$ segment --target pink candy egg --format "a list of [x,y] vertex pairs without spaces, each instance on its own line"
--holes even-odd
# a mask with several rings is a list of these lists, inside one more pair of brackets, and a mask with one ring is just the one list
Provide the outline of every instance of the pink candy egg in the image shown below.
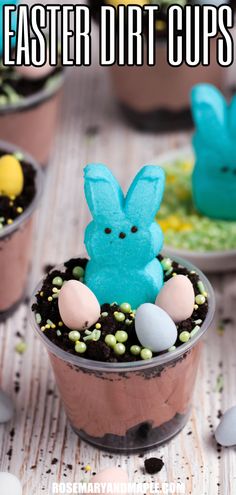
[[75,280],[70,280],[64,284],[60,291],[58,299],[59,310],[61,318],[64,323],[69,329],[76,330],[83,330],[91,326],[96,323],[100,316],[100,305],[95,295],[87,286],[80,282]]
[[15,67],[16,72],[22,77],[26,79],[33,80],[38,80],[47,77],[54,69],[54,67],[50,66],[48,61],[47,60],[45,65],[41,67],[27,66],[19,66]]
[[[118,483],[122,484],[125,483],[127,484],[129,480],[128,481],[128,476],[127,472],[120,468],[116,468],[114,467],[112,468],[108,468],[100,472],[93,477],[91,478],[90,483],[108,483],[106,484],[114,483]],[[109,491],[109,487],[108,486],[106,490],[101,493],[111,493],[111,491]],[[111,495],[118,495],[117,492],[113,491]],[[121,494],[125,495],[125,494],[122,490]],[[96,493],[95,490],[94,493]]]
[[164,310],[172,319],[176,323],[190,318],[194,310],[195,298],[193,286],[191,282],[187,276],[181,275],[176,275],[167,281],[162,288],[158,295],[156,299],[155,304]]

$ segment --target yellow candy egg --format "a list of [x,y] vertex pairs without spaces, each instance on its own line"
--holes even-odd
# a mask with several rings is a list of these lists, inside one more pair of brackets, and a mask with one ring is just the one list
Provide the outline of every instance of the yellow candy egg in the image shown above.
[[24,177],[22,168],[20,162],[12,155],[5,155],[0,158],[0,194],[8,196],[19,196],[23,190],[24,182]]

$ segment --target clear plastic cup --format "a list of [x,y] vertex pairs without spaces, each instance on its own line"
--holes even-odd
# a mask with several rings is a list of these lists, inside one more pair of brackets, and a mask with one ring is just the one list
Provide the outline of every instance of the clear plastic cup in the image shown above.
[[65,76],[63,71],[54,84],[38,92],[34,95],[24,98],[16,104],[10,105],[0,106],[0,133],[1,139],[10,142],[19,147],[25,150],[37,160],[43,168],[47,165],[56,130],[58,114]]
[[0,272],[1,276],[0,291],[0,320],[5,319],[17,306],[24,296],[31,260],[32,237],[33,221],[33,215],[42,191],[42,173],[38,164],[26,153],[17,147],[5,142],[0,141],[0,149],[9,153],[21,152],[27,162],[31,164],[36,171],[36,194],[32,202],[18,218],[10,225],[5,226],[0,232]]
[[[186,424],[190,414],[195,383],[202,347],[203,337],[213,318],[215,307],[215,299],[213,290],[208,280],[197,268],[181,259],[174,259],[191,270],[195,270],[201,277],[209,296],[209,310],[203,325],[197,334],[187,343],[173,351],[147,361],[142,361],[127,363],[107,363],[94,361],[72,355],[61,349],[51,342],[44,334],[36,323],[33,313],[31,311],[31,321],[33,327],[47,349],[68,419],[73,429],[81,439],[96,447],[109,451],[123,453],[138,452],[150,449],[168,440],[179,432]],[[36,289],[35,293],[41,288],[42,282]],[[36,301],[34,295],[31,305]]]

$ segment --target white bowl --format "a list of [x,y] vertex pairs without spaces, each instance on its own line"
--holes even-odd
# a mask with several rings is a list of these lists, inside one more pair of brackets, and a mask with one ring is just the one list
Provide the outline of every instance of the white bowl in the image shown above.
[[[163,253],[165,250],[170,257],[180,257],[185,259],[196,265],[201,270],[208,273],[224,272],[231,271],[236,269],[236,250],[212,251],[200,252],[174,248],[168,245],[164,245]],[[162,154],[152,162],[164,167],[163,168],[172,162],[178,160],[194,161],[194,154],[191,146],[188,146]]]

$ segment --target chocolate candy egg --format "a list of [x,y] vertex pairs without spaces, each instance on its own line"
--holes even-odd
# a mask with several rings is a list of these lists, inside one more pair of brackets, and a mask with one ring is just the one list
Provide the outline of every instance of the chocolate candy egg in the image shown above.
[[10,495],[22,495],[22,487],[20,482],[17,477],[12,474],[8,472],[0,472],[0,482],[1,494]]
[[191,282],[187,276],[181,275],[176,275],[167,281],[163,286],[156,299],[155,304],[162,309],[177,323],[190,318],[194,310],[195,298],[193,286]]
[[236,406],[234,406],[226,411],[224,415],[222,417],[220,423],[217,428],[215,434],[216,441],[221,445],[227,447],[236,445]]
[[0,194],[8,196],[16,196],[20,195],[23,189],[24,183],[24,177],[22,168],[20,162],[12,155],[5,155],[0,158]]
[[168,314],[162,308],[150,303],[145,303],[139,307],[136,313],[135,324],[135,328],[137,336],[142,346],[151,350],[154,352],[161,352],[166,350],[173,346],[177,339],[177,329],[175,324]]
[[[102,493],[109,493],[109,484],[114,484],[116,483],[121,484],[125,483],[128,484],[128,476],[127,472],[120,468],[116,468],[114,467],[112,468],[108,468],[100,472],[93,477],[91,478],[90,483],[94,484],[97,483],[106,483],[107,485],[107,489]],[[117,495],[117,491],[112,491],[113,495]],[[125,493],[122,489],[122,494],[125,495]],[[96,491],[93,492],[96,493]]]
[[58,302],[60,315],[63,322],[69,329],[78,330],[82,330],[91,326],[96,323],[100,316],[100,305],[95,295],[87,286],[80,282],[75,280],[70,280],[64,284],[59,293]]

